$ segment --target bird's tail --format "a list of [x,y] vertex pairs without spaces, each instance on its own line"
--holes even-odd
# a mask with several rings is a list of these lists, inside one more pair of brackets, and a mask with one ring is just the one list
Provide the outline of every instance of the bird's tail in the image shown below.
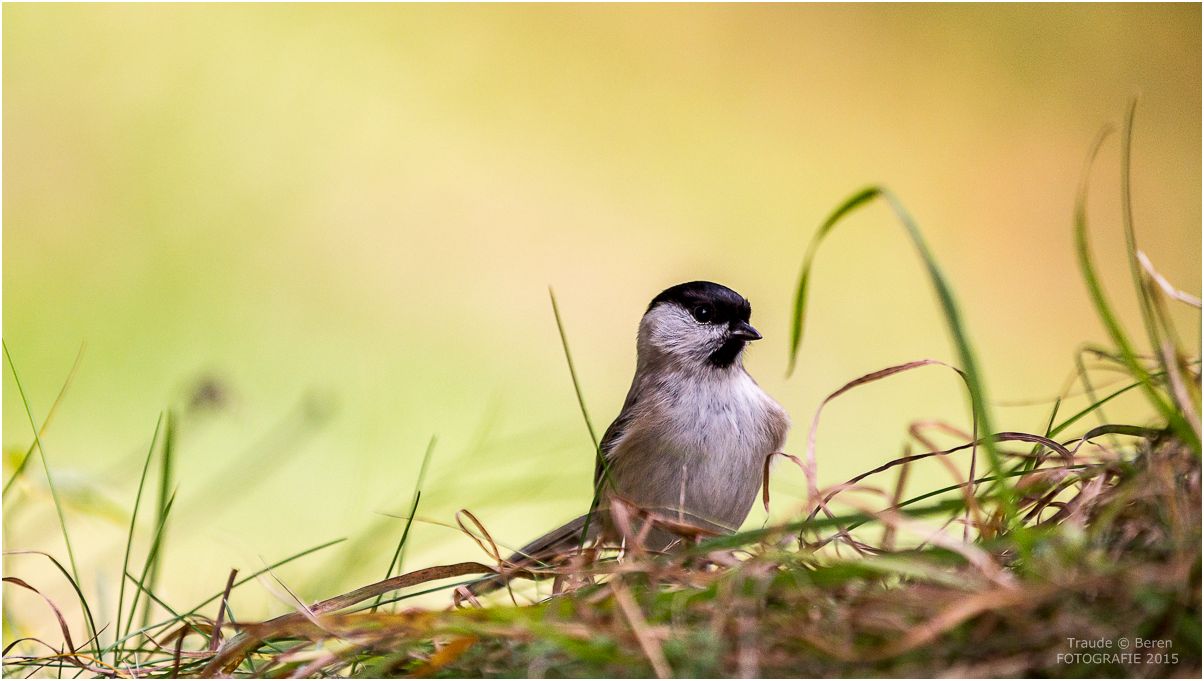
[[[581,516],[531,542],[507,558],[507,564],[519,568],[537,566],[577,548],[583,544],[593,541],[599,535],[601,523],[596,513]],[[508,578],[500,575],[469,584],[468,589],[473,595],[480,596],[491,592],[504,586]],[[586,518],[590,518],[589,527],[586,529]]]

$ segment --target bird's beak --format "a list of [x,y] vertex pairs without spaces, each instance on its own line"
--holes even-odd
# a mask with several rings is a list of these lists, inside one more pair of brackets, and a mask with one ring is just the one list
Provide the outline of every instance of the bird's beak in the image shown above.
[[733,322],[730,328],[730,337],[748,341],[754,341],[759,340],[763,337],[758,331],[747,322],[741,321]]

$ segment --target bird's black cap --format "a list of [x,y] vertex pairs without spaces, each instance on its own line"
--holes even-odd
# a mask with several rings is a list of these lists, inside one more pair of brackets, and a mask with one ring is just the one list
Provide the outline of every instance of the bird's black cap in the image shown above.
[[748,300],[730,288],[709,281],[695,281],[677,285],[664,290],[651,301],[648,310],[652,309],[661,303],[672,302],[690,310],[699,305],[708,304],[714,308],[716,323],[729,323],[735,321],[748,322],[751,312],[751,306]]

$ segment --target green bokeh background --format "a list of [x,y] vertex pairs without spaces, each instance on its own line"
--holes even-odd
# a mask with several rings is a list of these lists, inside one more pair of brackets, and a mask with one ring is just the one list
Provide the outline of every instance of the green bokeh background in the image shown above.
[[[514,545],[583,510],[594,465],[549,305],[547,286],[555,287],[594,424],[601,430],[617,412],[631,378],[636,324],[649,298],[667,285],[704,277],[731,285],[753,301],[753,321],[766,337],[748,354],[748,368],[795,418],[788,450],[801,454],[812,415],[824,396],[860,374],[915,358],[955,359],[923,270],[888,211],[878,206],[852,218],[821,251],[799,371],[785,379],[789,310],[803,250],[821,219],[851,192],[872,181],[888,184],[911,208],[959,294],[1002,430],[1041,431],[1082,342],[1104,340],[1075,265],[1070,227],[1075,187],[1092,137],[1140,92],[1133,174],[1140,244],[1167,279],[1195,294],[1200,291],[1201,46],[1199,6],[302,6],[8,5],[3,8],[3,332],[38,419],[44,418],[82,343],[87,343],[79,372],[44,439],[89,592],[111,613],[137,471],[161,409],[180,413],[176,501],[159,595],[181,605],[220,589],[231,566],[249,572],[281,556],[338,536],[361,540],[277,573],[302,598],[319,598],[382,576],[403,523],[382,513],[404,513],[427,439],[439,436],[419,515],[445,524],[469,507],[501,541]],[[827,408],[820,432],[820,484],[835,484],[897,455],[915,419],[969,422],[965,399],[953,374],[931,367],[856,391]],[[1107,284],[1127,319],[1137,321],[1120,230],[1116,140],[1100,157],[1091,205],[1096,253]],[[40,466],[31,468],[5,501],[5,548],[64,551]],[[484,557],[458,531],[420,521],[406,559],[410,567]],[[8,368],[3,381],[5,480],[32,435]],[[775,473],[775,518],[788,515],[806,490],[800,472],[783,465]],[[13,557],[5,566],[68,603],[67,587],[35,558]],[[287,608],[251,584],[234,601],[241,619]],[[41,621],[36,597],[6,590],[6,623]],[[220,386],[222,406],[206,411],[187,408],[200,380]],[[1137,400],[1115,406],[1113,421],[1139,421],[1149,415]],[[1198,316],[1177,311],[1190,347],[1199,347]],[[938,466],[913,478],[915,489],[948,478]]]

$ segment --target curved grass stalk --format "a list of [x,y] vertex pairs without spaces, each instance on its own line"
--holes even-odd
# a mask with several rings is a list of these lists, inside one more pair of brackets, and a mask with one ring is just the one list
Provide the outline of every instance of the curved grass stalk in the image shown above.
[[[1089,296],[1106,331],[1117,348],[1120,359],[1139,384],[1151,403],[1172,429],[1199,457],[1200,453],[1200,438],[1180,412],[1156,387],[1151,374],[1139,361],[1133,345],[1108,300],[1091,256],[1087,227],[1087,199],[1091,171],[1100,149],[1113,129],[1108,125],[1097,136],[1088,155],[1076,197],[1074,217],[1074,232],[1077,257]],[[1138,295],[1142,302],[1143,316],[1152,313],[1145,308],[1148,302],[1145,292],[1145,285],[1138,280]],[[1135,247],[1131,221],[1126,218],[1126,239],[1131,249]],[[1132,109],[1126,121],[1127,132],[1131,135],[1132,115]],[[1127,179],[1122,184],[1122,192],[1128,196]],[[1128,165],[1128,151],[1124,150],[1124,160]],[[1130,254],[1136,264],[1135,251]],[[1132,206],[1126,206],[1126,215]],[[1122,178],[1127,178],[1127,169]],[[1140,271],[1134,276],[1140,277]]]
[[[888,188],[872,186],[863,189],[853,195],[832,212],[813,237],[805,254],[794,303],[788,372],[788,376],[793,373],[802,339],[808,289],[813,262],[819,246],[828,234],[848,215],[879,197],[887,203],[907,233],[924,265],[935,290],[961,364],[960,369],[964,374],[971,402],[972,417],[979,432],[989,434],[994,432],[992,425],[985,388],[973,347],[968,338],[962,316],[952,291],[914,220],[898,198]],[[983,444],[993,473],[997,475],[1003,472],[1001,457],[992,439],[988,437]],[[1005,487],[999,497],[1004,517],[1010,522],[1015,519],[1013,490]]]

